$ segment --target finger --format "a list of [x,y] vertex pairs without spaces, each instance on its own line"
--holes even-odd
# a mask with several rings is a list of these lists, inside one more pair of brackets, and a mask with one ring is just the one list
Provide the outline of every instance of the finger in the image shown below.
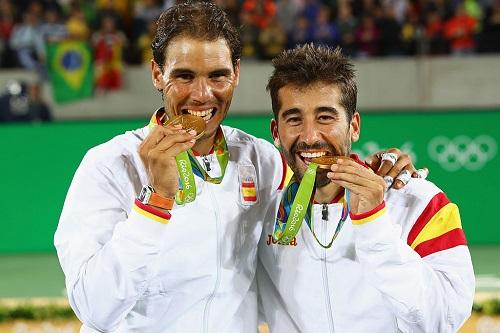
[[147,152],[155,147],[164,137],[172,135],[179,132],[186,132],[179,128],[156,126],[144,140],[140,146],[140,151]]
[[367,188],[373,188],[381,186],[385,188],[385,184],[382,178],[378,176],[372,177],[362,177],[358,174],[353,173],[335,172],[328,172],[327,177],[333,181],[339,180]]
[[416,170],[411,162],[410,156],[406,154],[402,154],[399,158],[395,164],[387,174],[387,175],[392,177],[395,178],[404,170],[406,170],[410,171],[410,174],[414,172]]
[[374,154],[367,157],[364,162],[374,171],[376,171],[380,168],[381,164],[381,158],[379,153],[375,154]]
[[[190,146],[194,145],[196,132],[197,131],[191,130],[188,132],[184,131],[180,131],[171,135],[165,137],[152,149],[163,153],[167,153],[167,156],[172,156],[171,154],[176,151],[176,155],[184,150],[178,151],[179,146]],[[172,149],[175,145],[177,148],[173,150]]]
[[338,159],[336,163],[331,166],[332,171],[352,173],[356,174],[362,177],[366,177],[375,179],[379,177],[373,171],[373,170],[363,165],[356,161],[349,159]]
[[419,169],[412,173],[412,178],[417,178],[426,179],[429,173],[429,172],[428,168],[421,168],[423,169]]
[[367,187],[352,183],[351,182],[338,179],[331,181],[338,185],[348,190],[352,193],[361,197],[363,197],[367,198],[373,196],[374,193],[377,192],[383,197],[384,187],[381,183],[372,187],[367,188]]
[[379,175],[382,176],[386,176],[391,169],[400,158],[401,154],[400,150],[396,148],[392,148],[380,153],[381,159],[381,163],[379,169],[375,172]]
[[[411,177],[412,172],[408,169],[405,168],[396,178],[392,187],[396,189],[400,189],[404,187],[407,184]],[[406,175],[403,174],[406,173]]]

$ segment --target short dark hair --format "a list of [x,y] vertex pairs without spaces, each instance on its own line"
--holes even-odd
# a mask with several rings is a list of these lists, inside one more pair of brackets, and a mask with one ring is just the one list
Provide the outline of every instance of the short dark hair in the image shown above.
[[355,73],[353,64],[342,53],[340,47],[334,48],[310,43],[297,46],[293,49],[283,51],[276,57],[272,61],[274,70],[267,84],[267,89],[270,93],[272,102],[272,107],[275,119],[278,120],[278,113],[281,106],[278,95],[278,90],[286,85],[293,85],[299,87],[305,87],[317,82],[324,82],[328,84],[334,84],[339,86],[341,94],[340,104],[346,109],[348,122],[352,119],[353,114],[358,111],[356,110],[357,96],[357,87],[355,79]]
[[167,46],[172,39],[181,35],[209,41],[214,41],[222,37],[227,43],[231,53],[232,63],[235,68],[241,56],[241,52],[242,48],[238,30],[232,25],[224,11],[213,3],[201,1],[188,1],[174,6],[163,12],[157,21],[157,31],[152,43],[153,57],[157,65],[163,70],[165,59]]

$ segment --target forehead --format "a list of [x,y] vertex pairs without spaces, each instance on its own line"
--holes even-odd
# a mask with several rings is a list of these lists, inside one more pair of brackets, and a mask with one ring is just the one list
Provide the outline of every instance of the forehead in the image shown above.
[[338,110],[344,110],[340,102],[341,100],[341,90],[337,85],[329,83],[317,82],[305,87],[294,85],[286,85],[278,90],[278,96],[280,104],[280,114],[284,111],[292,109],[297,109],[303,112],[313,112],[318,109],[324,107],[332,107]]
[[182,36],[178,36],[171,40],[166,48],[165,67],[170,69],[175,68],[183,68],[190,69],[195,71],[199,70],[201,71],[216,68],[221,68],[232,67],[231,54],[230,50],[226,41],[221,38],[211,41]]

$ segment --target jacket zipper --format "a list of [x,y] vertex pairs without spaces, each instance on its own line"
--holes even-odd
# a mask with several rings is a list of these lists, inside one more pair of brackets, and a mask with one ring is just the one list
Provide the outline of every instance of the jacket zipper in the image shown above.
[[[328,273],[326,257],[327,257],[327,249],[322,249],[323,251],[322,260],[323,270],[323,282],[325,291],[324,295],[325,295],[326,310],[328,319],[328,323],[331,333],[335,332],[334,328],[332,310],[331,306],[330,293],[328,278]],[[323,243],[328,242],[327,236],[328,224],[328,204],[322,204],[322,231],[323,235],[322,240]]]
[[203,317],[203,332],[208,333],[208,328],[210,312],[211,305],[219,287],[220,283],[220,271],[221,263],[220,246],[218,229],[219,227],[219,208],[215,196],[211,187],[207,184],[205,185],[210,193],[215,212],[215,218],[216,240],[216,279],[213,290],[211,294],[208,298],[205,307]]

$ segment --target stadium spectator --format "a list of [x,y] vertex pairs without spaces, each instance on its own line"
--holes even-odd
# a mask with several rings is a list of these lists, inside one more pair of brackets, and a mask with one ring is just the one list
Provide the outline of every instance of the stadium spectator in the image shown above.
[[71,39],[80,40],[87,40],[90,35],[90,28],[85,18],[85,14],[81,6],[77,3],[72,3],[70,9],[70,13],[68,18],[66,22],[66,27],[68,34]]
[[15,15],[14,8],[10,0],[0,0],[0,67],[13,67],[15,64],[15,59],[11,49],[9,43],[10,38],[15,25]]
[[151,47],[152,42],[156,33],[156,20],[150,20],[147,25],[147,29],[138,39],[137,44],[137,48],[139,49],[141,56],[141,63],[150,65],[151,60],[153,59],[153,55]]
[[54,7],[46,8],[45,15],[45,20],[40,27],[40,31],[45,42],[49,42],[49,43],[61,41],[68,37],[68,32],[65,24],[60,21],[60,15],[58,10]]
[[273,0],[244,0],[242,7],[242,15],[248,18],[246,21],[254,27],[260,29],[262,29],[268,26],[276,13],[276,5]]
[[475,46],[475,41],[474,37],[477,25],[477,21],[472,17],[467,14],[463,5],[464,4],[459,4],[455,10],[455,15],[445,23],[444,32],[445,38],[450,42],[451,52],[455,55],[467,55],[473,53]]
[[300,15],[296,17],[296,22],[293,28],[288,35],[288,48],[292,48],[299,44],[307,43],[312,41],[310,23],[306,15]]
[[339,8],[337,24],[341,39],[340,44],[345,55],[352,57],[355,56],[357,51],[356,42],[357,19],[353,15],[351,6],[349,2],[345,1],[340,4]]
[[330,46],[337,46],[340,41],[340,35],[335,25],[331,20],[331,15],[330,8],[324,5],[320,7],[318,12],[316,21],[313,25],[311,31],[311,38],[314,43],[319,44]]
[[259,47],[262,52],[262,58],[269,60],[273,58],[286,48],[286,40],[287,38],[285,29],[281,25],[276,16],[270,23],[267,27],[261,30],[259,36]]
[[427,14],[426,18],[425,34],[427,45],[427,50],[429,54],[434,55],[444,54],[447,53],[447,45],[445,40],[443,36],[443,30],[444,24],[442,19],[438,11],[432,11]]
[[158,18],[162,11],[162,8],[156,0],[140,0],[135,2],[134,7],[133,27],[132,36],[134,40],[145,33],[147,33],[148,27],[149,22]]
[[381,18],[378,23],[380,30],[380,55],[385,56],[394,56],[402,54],[401,41],[401,27],[399,23],[396,18],[396,13],[395,8],[392,4],[388,4],[383,7],[383,13]]
[[277,13],[276,13],[278,21],[279,21],[288,34],[293,28],[296,17],[304,4],[294,3],[293,4],[292,0],[278,0],[276,3],[277,9]]
[[115,16],[104,16],[101,21],[101,25],[99,31],[95,32],[92,37],[92,44],[94,48],[94,65],[96,77],[96,89],[97,93],[119,89],[122,85],[122,79],[123,63],[122,54],[127,42],[126,38],[123,32],[119,31],[116,26]]
[[357,51],[357,55],[364,58],[367,57],[372,57],[378,54],[379,48],[380,32],[375,23],[374,17],[370,15],[365,15],[362,19],[360,25],[356,31]]
[[416,55],[420,50],[420,44],[422,37],[423,32],[419,21],[419,17],[416,11],[409,11],[406,22],[402,25],[401,36],[404,54],[409,55]]
[[35,71],[43,77],[43,64],[45,60],[45,47],[43,37],[39,29],[36,14],[31,11],[26,11],[23,15],[23,21],[15,26],[10,39],[10,45],[16,54],[18,63],[24,68]]
[[486,13],[483,25],[483,30],[479,39],[478,52],[500,52],[500,0],[495,0],[494,4],[486,10]]

